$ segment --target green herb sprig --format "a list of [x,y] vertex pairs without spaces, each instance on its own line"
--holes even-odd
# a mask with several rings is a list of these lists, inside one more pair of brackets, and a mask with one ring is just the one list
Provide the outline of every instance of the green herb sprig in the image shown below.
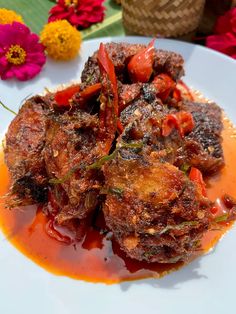
[[171,230],[182,230],[184,227],[188,226],[192,226],[190,227],[198,225],[198,222],[196,221],[187,221],[180,224],[176,225],[168,225],[162,230],[161,231],[159,234],[161,235]]
[[17,113],[8,107],[0,101],[0,105],[5,109],[15,115],[17,115]]

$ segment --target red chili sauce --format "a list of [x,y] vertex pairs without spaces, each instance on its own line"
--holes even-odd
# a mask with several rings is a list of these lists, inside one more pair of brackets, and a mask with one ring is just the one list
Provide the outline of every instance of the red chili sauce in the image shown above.
[[[129,280],[154,277],[157,278],[179,268],[185,264],[181,262],[174,264],[164,264],[139,262],[126,257],[117,244],[111,240],[111,236],[109,233],[104,235],[90,227],[83,241],[79,242],[75,242],[69,245],[50,237],[46,231],[47,225],[47,219],[41,211],[37,209],[36,205],[11,210],[4,208],[4,200],[3,196],[7,193],[9,185],[9,177],[7,169],[4,163],[3,153],[0,153],[0,226],[6,237],[13,245],[25,255],[36,263],[50,272],[55,274],[92,282],[101,282],[109,284]],[[236,129],[233,128],[228,120],[224,119],[225,128],[223,132],[223,146],[225,158],[225,166],[221,173],[212,178],[207,181],[207,194],[210,199],[217,202],[220,211],[223,211],[220,199],[226,192],[236,199],[236,176],[234,171],[236,156]],[[202,249],[204,250],[199,251],[199,255],[209,250],[231,226],[229,224],[223,226],[221,231],[211,231],[207,232],[202,241]]]

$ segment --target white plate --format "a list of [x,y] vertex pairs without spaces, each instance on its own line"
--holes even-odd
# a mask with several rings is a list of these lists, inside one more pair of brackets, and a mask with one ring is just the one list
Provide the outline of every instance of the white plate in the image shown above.
[[[218,314],[235,312],[236,256],[236,228],[233,228],[213,252],[195,261],[186,267],[159,280],[145,280],[129,282],[108,286],[104,284],[94,284],[53,275],[38,266],[15,249],[8,241],[4,240],[4,236],[0,232],[0,314],[45,314],[86,313],[119,314],[124,313],[173,314]],[[183,80],[191,86],[202,91],[209,98],[215,101],[223,107],[231,119],[236,125],[236,62],[228,57],[202,47],[177,41],[159,39],[156,43],[157,47],[181,53],[185,59],[186,76]],[[23,99],[33,94],[42,92],[45,87],[52,88],[59,84],[74,80],[79,80],[81,69],[88,56],[97,49],[100,42],[117,41],[125,41],[133,43],[147,43],[150,39],[137,37],[127,37],[123,38],[103,38],[84,42],[80,57],[72,62],[60,63],[49,61],[40,75],[32,81],[20,83],[10,81],[6,82],[0,81],[0,100],[17,111]],[[0,108],[0,134],[4,133],[12,117],[11,114]]]

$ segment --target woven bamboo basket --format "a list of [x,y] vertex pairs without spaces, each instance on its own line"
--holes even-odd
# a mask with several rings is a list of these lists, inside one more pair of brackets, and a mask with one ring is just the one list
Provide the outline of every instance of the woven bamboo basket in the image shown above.
[[152,36],[178,37],[189,33],[193,31],[198,27],[204,7],[205,0],[121,0],[123,11],[123,23],[126,30],[129,33]]

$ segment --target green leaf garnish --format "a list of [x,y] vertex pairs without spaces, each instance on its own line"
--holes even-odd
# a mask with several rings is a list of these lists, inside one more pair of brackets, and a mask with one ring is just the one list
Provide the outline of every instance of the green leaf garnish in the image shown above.
[[60,179],[50,179],[49,182],[51,184],[61,184],[68,180],[71,176],[73,174],[79,169],[79,165],[77,165],[71,169],[67,172],[65,176]]
[[120,195],[121,197],[124,191],[122,188],[117,187],[113,187],[105,188],[107,187],[103,188],[105,187],[101,188],[100,193],[101,194],[106,194],[104,195],[110,194],[114,194],[120,197]]
[[182,230],[184,227],[189,226],[194,226],[198,225],[198,222],[196,221],[186,221],[182,223],[177,225],[167,225],[159,234],[161,235],[171,230]]
[[224,214],[215,218],[214,220],[216,223],[225,222],[228,220],[229,216],[229,214],[227,213]]
[[124,190],[120,188],[116,187],[113,187],[108,189],[108,193],[113,194],[120,196],[123,194]]
[[[96,169],[100,169],[106,162],[111,160],[116,157],[116,156],[118,153],[120,148],[139,148],[143,147],[143,143],[132,143],[128,144],[124,143],[120,143],[122,144],[114,150],[110,155],[106,155],[100,158],[99,160],[92,164],[87,166],[86,169],[87,170]],[[63,183],[68,180],[71,176],[73,174],[80,168],[80,165],[76,165],[76,166],[69,170],[67,174],[63,177],[60,179],[55,179],[57,178],[51,179],[50,178],[49,183],[52,184],[59,184]]]
[[0,101],[0,105],[5,109],[15,115],[17,115],[17,113],[11,109],[9,108]]
[[100,169],[103,165],[103,164],[112,159],[115,158],[118,152],[118,149],[115,149],[112,154],[108,155],[106,155],[101,158],[96,162],[86,167],[87,170],[96,169]]
[[119,149],[124,148],[132,148],[136,149],[137,148],[141,148],[143,147],[143,143],[142,142],[136,143],[127,143],[121,142],[116,148],[110,155],[106,155],[100,158],[99,160],[92,164],[86,167],[87,170],[94,169],[100,169],[106,162],[111,160],[115,158],[117,155],[119,151]]
[[120,146],[117,147],[120,148],[142,148],[143,146],[143,142],[133,143],[126,143],[122,142],[121,141]]
[[186,163],[185,163],[181,165],[180,170],[186,174],[188,171],[190,167],[190,165]]

